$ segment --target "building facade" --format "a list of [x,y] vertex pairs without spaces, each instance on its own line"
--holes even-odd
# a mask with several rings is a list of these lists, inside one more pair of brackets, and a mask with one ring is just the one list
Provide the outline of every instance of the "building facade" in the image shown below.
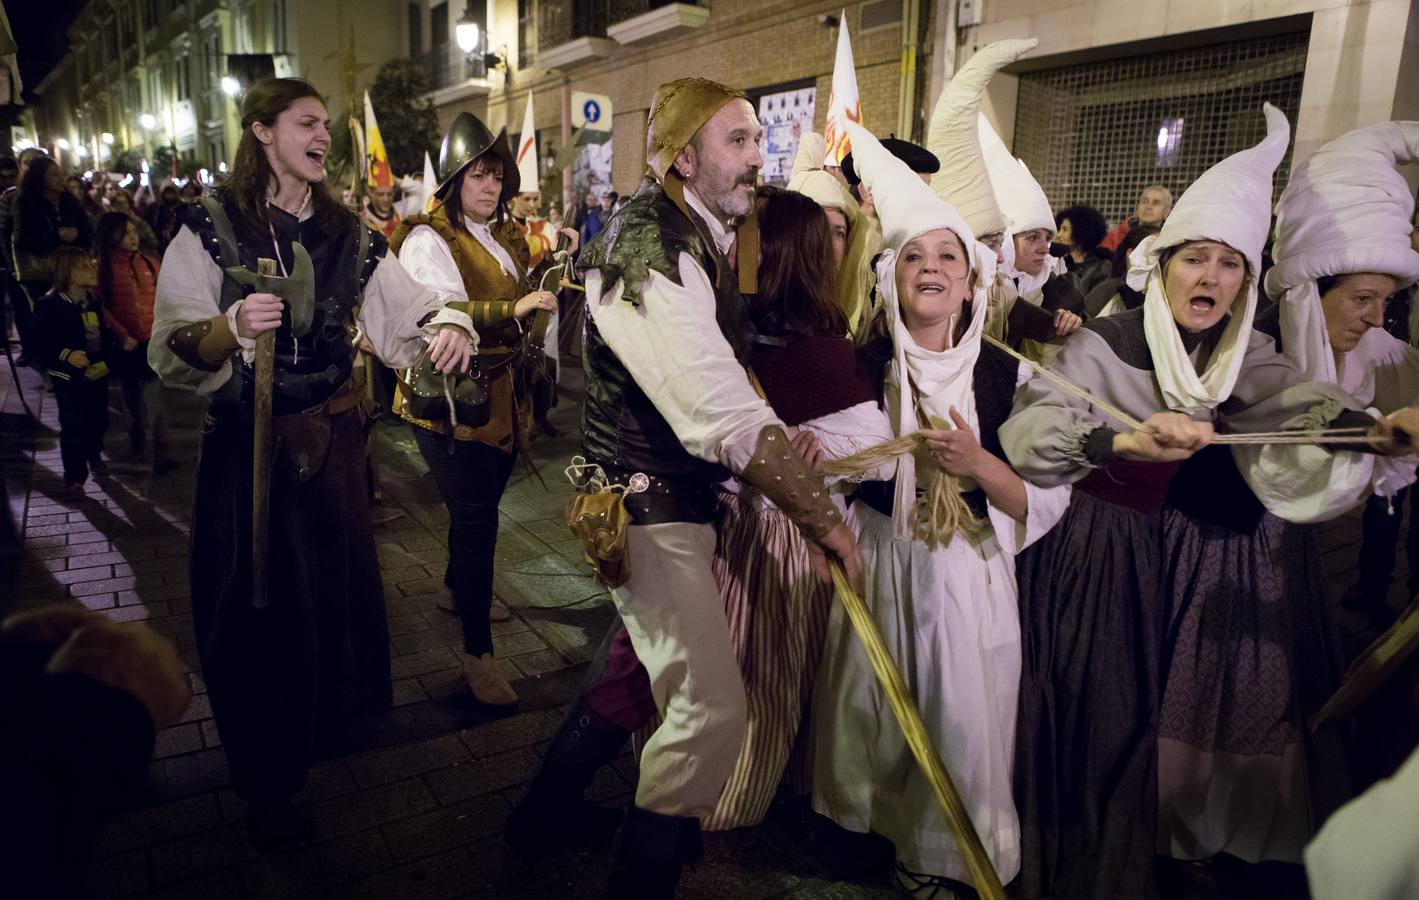
[[231,92],[262,71],[307,77],[324,90],[333,116],[348,108],[373,79],[378,63],[404,54],[406,21],[396,4],[377,0],[333,0],[319,3],[294,0],[91,0],[68,29],[71,51],[37,88],[36,124],[40,142],[70,168],[105,168],[123,151],[132,151],[152,161],[163,147],[176,154],[182,168],[201,165],[214,171],[232,159],[240,136],[237,103]]
[[1055,205],[1090,202],[1112,219],[1124,213],[1140,185],[1159,180],[1180,191],[1205,166],[1260,136],[1260,101],[1272,100],[1292,118],[1296,160],[1347,129],[1393,118],[1419,118],[1419,4],[1408,0],[1019,0],[702,0],[677,3],[654,0],[93,0],[70,29],[74,52],[45,81],[36,123],[40,142],[57,148],[60,140],[100,161],[115,148],[174,146],[186,158],[212,164],[229,158],[236,145],[236,109],[220,85],[242,54],[270,54],[279,74],[303,75],[328,92],[332,115],[339,118],[387,59],[411,58],[426,72],[441,127],[466,110],[517,133],[529,95],[534,98],[545,199],[567,202],[587,189],[633,191],[643,174],[646,115],[657,84],[687,74],[716,79],[746,90],[767,124],[768,177],[786,175],[798,132],[824,124],[839,28],[850,33],[865,126],[877,133],[921,136],[927,114],[948,77],[980,47],[1004,37],[1039,37],[1041,46],[992,82],[985,109],[1004,139],[1031,166]]

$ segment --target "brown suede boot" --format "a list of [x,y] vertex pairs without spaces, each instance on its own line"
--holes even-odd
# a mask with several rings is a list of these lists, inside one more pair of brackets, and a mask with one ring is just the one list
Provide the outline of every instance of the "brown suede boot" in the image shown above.
[[462,653],[462,673],[465,681],[477,701],[492,706],[512,706],[517,704],[518,698],[511,686],[499,669],[493,654],[489,652],[477,657],[466,653]]

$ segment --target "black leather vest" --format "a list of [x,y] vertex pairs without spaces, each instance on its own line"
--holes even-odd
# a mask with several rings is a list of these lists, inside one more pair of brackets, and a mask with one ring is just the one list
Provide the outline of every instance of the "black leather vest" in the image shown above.
[[[373,271],[386,252],[387,243],[383,236],[370,231],[364,266],[356,273],[360,220],[353,215],[341,216],[334,235],[322,230],[314,216],[302,222],[280,209],[269,209],[271,229],[239,212],[233,199],[227,198],[222,204],[235,235],[241,264],[255,273],[259,258],[274,258],[271,231],[275,233],[280,259],[289,270],[293,263],[292,241],[299,241],[310,255],[315,277],[314,313],[309,331],[297,340],[293,339],[288,311],[276,333],[273,384],[273,414],[282,415],[301,411],[324,402],[350,378],[355,355],[353,344],[354,313]],[[202,204],[192,204],[184,210],[181,222],[193,231],[219,267],[224,266],[216,228]],[[255,371],[238,355],[233,359],[241,379],[239,401],[243,407],[251,408]],[[229,382],[214,397],[214,403],[228,405],[238,402],[237,385]],[[252,291],[224,278],[224,294],[238,299]],[[222,311],[231,304],[224,296]]]
[[[581,272],[600,270],[604,292],[612,290],[618,281],[625,282],[621,302],[636,303],[650,270],[679,283],[679,255],[690,252],[715,284],[716,317],[721,330],[742,365],[747,359],[748,306],[737,288],[737,280],[703,224],[693,220],[672,202],[658,183],[647,181],[582,253],[578,266]],[[588,386],[582,420],[583,449],[588,461],[601,465],[614,476],[639,472],[669,481],[709,486],[731,476],[726,468],[691,455],[601,336],[590,316],[586,317],[583,364]]]

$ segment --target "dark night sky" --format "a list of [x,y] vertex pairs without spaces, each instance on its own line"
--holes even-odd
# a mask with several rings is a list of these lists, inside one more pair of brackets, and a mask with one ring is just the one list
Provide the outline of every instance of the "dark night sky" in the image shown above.
[[66,30],[84,4],[85,0],[0,0],[6,10],[18,47],[18,60],[27,102],[32,102],[34,98],[33,90],[50,70],[62,59],[68,44]]

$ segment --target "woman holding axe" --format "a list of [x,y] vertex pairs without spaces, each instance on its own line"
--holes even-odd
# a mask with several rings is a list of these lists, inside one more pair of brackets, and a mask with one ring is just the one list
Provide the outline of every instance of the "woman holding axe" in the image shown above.
[[370,418],[355,369],[354,334],[361,331],[387,366],[411,366],[426,340],[439,371],[465,370],[476,347],[471,321],[437,292],[418,285],[388,252],[386,242],[340,205],[323,182],[330,121],[316,88],[299,79],[265,79],[249,87],[240,108],[243,131],[232,173],[213,196],[189,207],[163,261],[148,361],[165,382],[210,397],[200,447],[191,544],[192,610],[203,671],[236,793],[248,802],[247,831],[258,850],[289,846],[309,840],[313,826],[291,804],[316,756],[336,748],[367,717],[388,709],[392,701],[385,610],[368,502],[364,451]]

